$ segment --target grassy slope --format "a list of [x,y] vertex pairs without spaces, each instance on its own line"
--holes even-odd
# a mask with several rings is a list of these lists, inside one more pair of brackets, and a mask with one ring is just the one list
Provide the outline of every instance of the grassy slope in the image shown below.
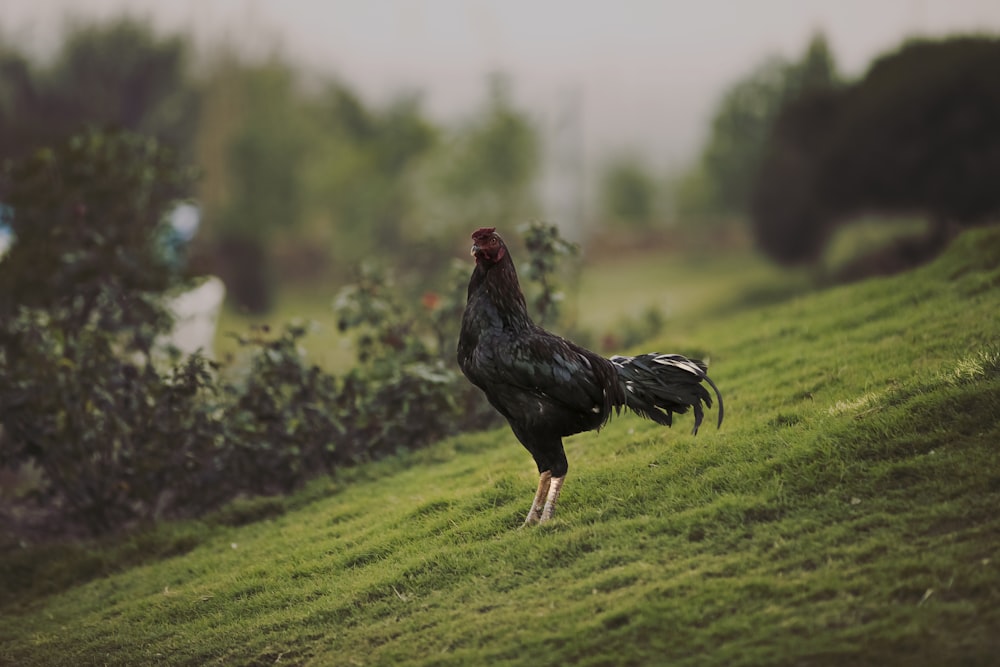
[[[603,432],[567,440],[571,468],[557,520],[541,528],[516,531],[535,487],[531,462],[507,430],[451,439],[424,451],[350,472],[351,479],[320,483],[281,516],[239,527],[202,524],[164,528],[160,539],[188,552],[44,595],[45,581],[0,608],[0,661],[18,665],[145,664],[553,664],[566,660],[580,665],[992,664],[1000,650],[1000,448],[1000,229],[968,233],[936,264],[907,275],[834,289],[785,303],[714,316],[657,341],[651,349],[712,353],[712,373],[727,398],[727,420],[721,432],[708,427],[696,438],[687,434],[688,417],[670,431],[632,417],[619,419]],[[122,557],[121,545],[86,555],[95,562]]]

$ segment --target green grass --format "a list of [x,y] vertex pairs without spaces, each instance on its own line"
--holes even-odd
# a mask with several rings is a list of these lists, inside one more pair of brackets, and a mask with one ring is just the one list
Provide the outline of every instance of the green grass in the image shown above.
[[928,234],[930,230],[930,220],[919,216],[904,216],[892,218],[867,215],[840,226],[834,230],[822,258],[823,268],[829,273],[834,273],[850,262],[874,250],[905,238],[915,238]]
[[[507,429],[450,439],[427,449],[345,472],[286,499],[246,500],[204,521],[168,525],[117,542],[7,554],[1,562],[5,591],[0,608],[0,662],[19,665],[255,664],[364,665],[672,665],[995,664],[1000,644],[1000,301],[1000,229],[967,232],[940,260],[915,272],[777,301],[768,297],[723,308],[725,296],[699,320],[680,319],[648,349],[706,354],[726,399],[727,423],[692,438],[685,417],[671,431],[633,417],[619,418],[602,432],[567,439],[570,472],[557,517],[547,526],[518,530],[535,488],[533,464]],[[701,278],[692,268],[686,279],[696,285]]]
[[673,328],[690,329],[690,323],[723,314],[778,302],[810,289],[810,278],[807,273],[783,271],[759,256],[742,251],[732,251],[715,254],[677,255],[652,251],[608,260],[595,267],[585,266],[577,286],[570,289],[570,306],[579,325],[600,335],[613,333],[615,325],[625,318],[635,318],[651,307],[660,310]]

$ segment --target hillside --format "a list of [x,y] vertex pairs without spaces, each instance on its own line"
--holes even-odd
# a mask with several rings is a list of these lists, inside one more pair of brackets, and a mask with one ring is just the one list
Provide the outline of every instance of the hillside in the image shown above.
[[300,665],[815,665],[854,664],[888,665],[995,664],[1000,647],[1000,320],[1000,228],[966,232],[937,262],[908,274],[824,291],[773,305],[718,313],[657,340],[648,349],[706,355],[726,401],[727,423],[692,438],[687,417],[668,430],[634,417],[621,417],[601,432],[567,440],[570,471],[555,521],[539,528],[518,530],[534,491],[535,473],[530,459],[507,429],[453,438],[428,449],[347,472],[341,479],[319,481],[295,499],[245,502],[206,522],[168,526],[119,544],[8,555],[0,562],[6,592],[0,605],[0,662],[15,665],[265,664]]

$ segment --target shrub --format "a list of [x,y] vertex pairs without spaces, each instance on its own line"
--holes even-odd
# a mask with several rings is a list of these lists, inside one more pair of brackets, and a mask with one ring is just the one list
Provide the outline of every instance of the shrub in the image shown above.
[[190,184],[190,173],[177,167],[170,152],[152,140],[129,134],[88,131],[57,146],[4,166],[0,197],[14,212],[7,217],[16,239],[0,266],[0,424],[0,465],[34,462],[46,474],[48,499],[93,532],[100,532],[136,516],[154,514],[161,503],[160,492],[167,487],[182,489],[186,478],[174,471],[187,469],[198,456],[187,448],[201,443],[196,397],[208,379],[205,361],[197,357],[161,376],[149,357],[154,339],[171,325],[162,305],[161,292],[177,280],[159,245],[166,208]]
[[[387,273],[363,266],[356,283],[341,290],[335,305],[342,329],[356,332],[358,366],[340,378],[309,364],[297,346],[307,327],[293,323],[276,334],[262,327],[240,341],[251,353],[243,378],[228,381],[215,372],[218,366],[197,354],[161,369],[151,357],[152,341],[171,324],[162,307],[162,290],[177,281],[158,246],[163,214],[185,182],[166,152],[155,144],[131,135],[90,133],[6,169],[4,197],[14,205],[15,245],[0,266],[0,305],[5,311],[0,334],[0,467],[34,463],[43,473],[45,483],[38,496],[49,510],[63,518],[62,531],[98,534],[156,518],[198,515],[240,495],[284,493],[321,473],[427,444],[453,433],[497,424],[499,419],[478,390],[460,376],[454,356],[469,266],[457,265],[443,290],[415,299],[396,289]],[[551,277],[565,244],[553,227],[529,233],[530,276],[542,282],[542,306],[551,312],[557,299]]]
[[[0,344],[0,416],[4,431],[0,452],[0,465],[14,465],[32,460],[41,470],[47,483],[42,496],[69,520],[96,534],[138,519],[156,516],[171,497],[182,497],[202,505],[210,505],[212,493],[203,489],[198,475],[215,442],[217,431],[201,398],[212,382],[207,361],[196,355],[161,375],[151,363],[123,354],[115,331],[91,322],[69,335],[58,317],[37,309],[22,308],[16,317],[4,324]],[[110,306],[104,306],[102,322],[108,320]]]
[[578,256],[579,247],[563,238],[556,226],[539,221],[534,221],[521,227],[528,253],[528,261],[524,269],[528,292],[529,302],[533,307],[539,323],[554,322],[560,318],[560,305],[565,297],[555,284],[563,258]]
[[[178,167],[171,152],[153,140],[127,133],[106,133],[87,131],[51,149],[39,150],[26,159],[5,164],[0,187],[0,199],[12,212],[6,219],[14,234],[15,242],[0,266],[0,315],[12,318],[18,305],[55,310],[71,334],[72,327],[104,317],[104,307],[116,301],[130,301],[128,309],[116,310],[108,323],[122,331],[143,332],[167,326],[155,299],[136,299],[136,295],[161,292],[175,283],[177,278],[159,243],[165,231],[164,215],[168,207],[191,187],[193,173]],[[128,341],[146,350],[152,339]]]
[[264,494],[290,491],[310,477],[332,469],[343,455],[335,444],[345,432],[337,405],[341,390],[335,378],[313,365],[307,364],[296,342],[307,332],[303,325],[289,325],[277,336],[270,338],[266,327],[239,342],[253,349],[248,376],[240,386],[224,383],[223,390],[228,398],[220,413],[217,428],[223,439],[214,459],[213,473],[218,479],[217,484],[227,490],[227,497],[243,492]]
[[348,431],[346,437],[353,461],[375,458],[406,448],[418,447],[459,431],[486,427],[500,423],[478,390],[465,380],[458,369],[454,354],[464,302],[467,266],[454,265],[445,290],[426,293],[419,301],[407,299],[393,284],[391,276],[369,265],[362,268],[357,282],[340,291],[334,305],[342,331],[355,330],[359,365],[345,376],[341,405]]

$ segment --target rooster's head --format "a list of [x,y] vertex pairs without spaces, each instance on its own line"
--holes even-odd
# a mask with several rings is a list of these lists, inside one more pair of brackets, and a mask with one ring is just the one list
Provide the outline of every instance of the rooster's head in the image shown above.
[[506,247],[501,237],[495,232],[495,228],[481,228],[475,231],[472,235],[473,244],[471,250],[471,254],[476,258],[477,263],[496,264],[506,255]]

